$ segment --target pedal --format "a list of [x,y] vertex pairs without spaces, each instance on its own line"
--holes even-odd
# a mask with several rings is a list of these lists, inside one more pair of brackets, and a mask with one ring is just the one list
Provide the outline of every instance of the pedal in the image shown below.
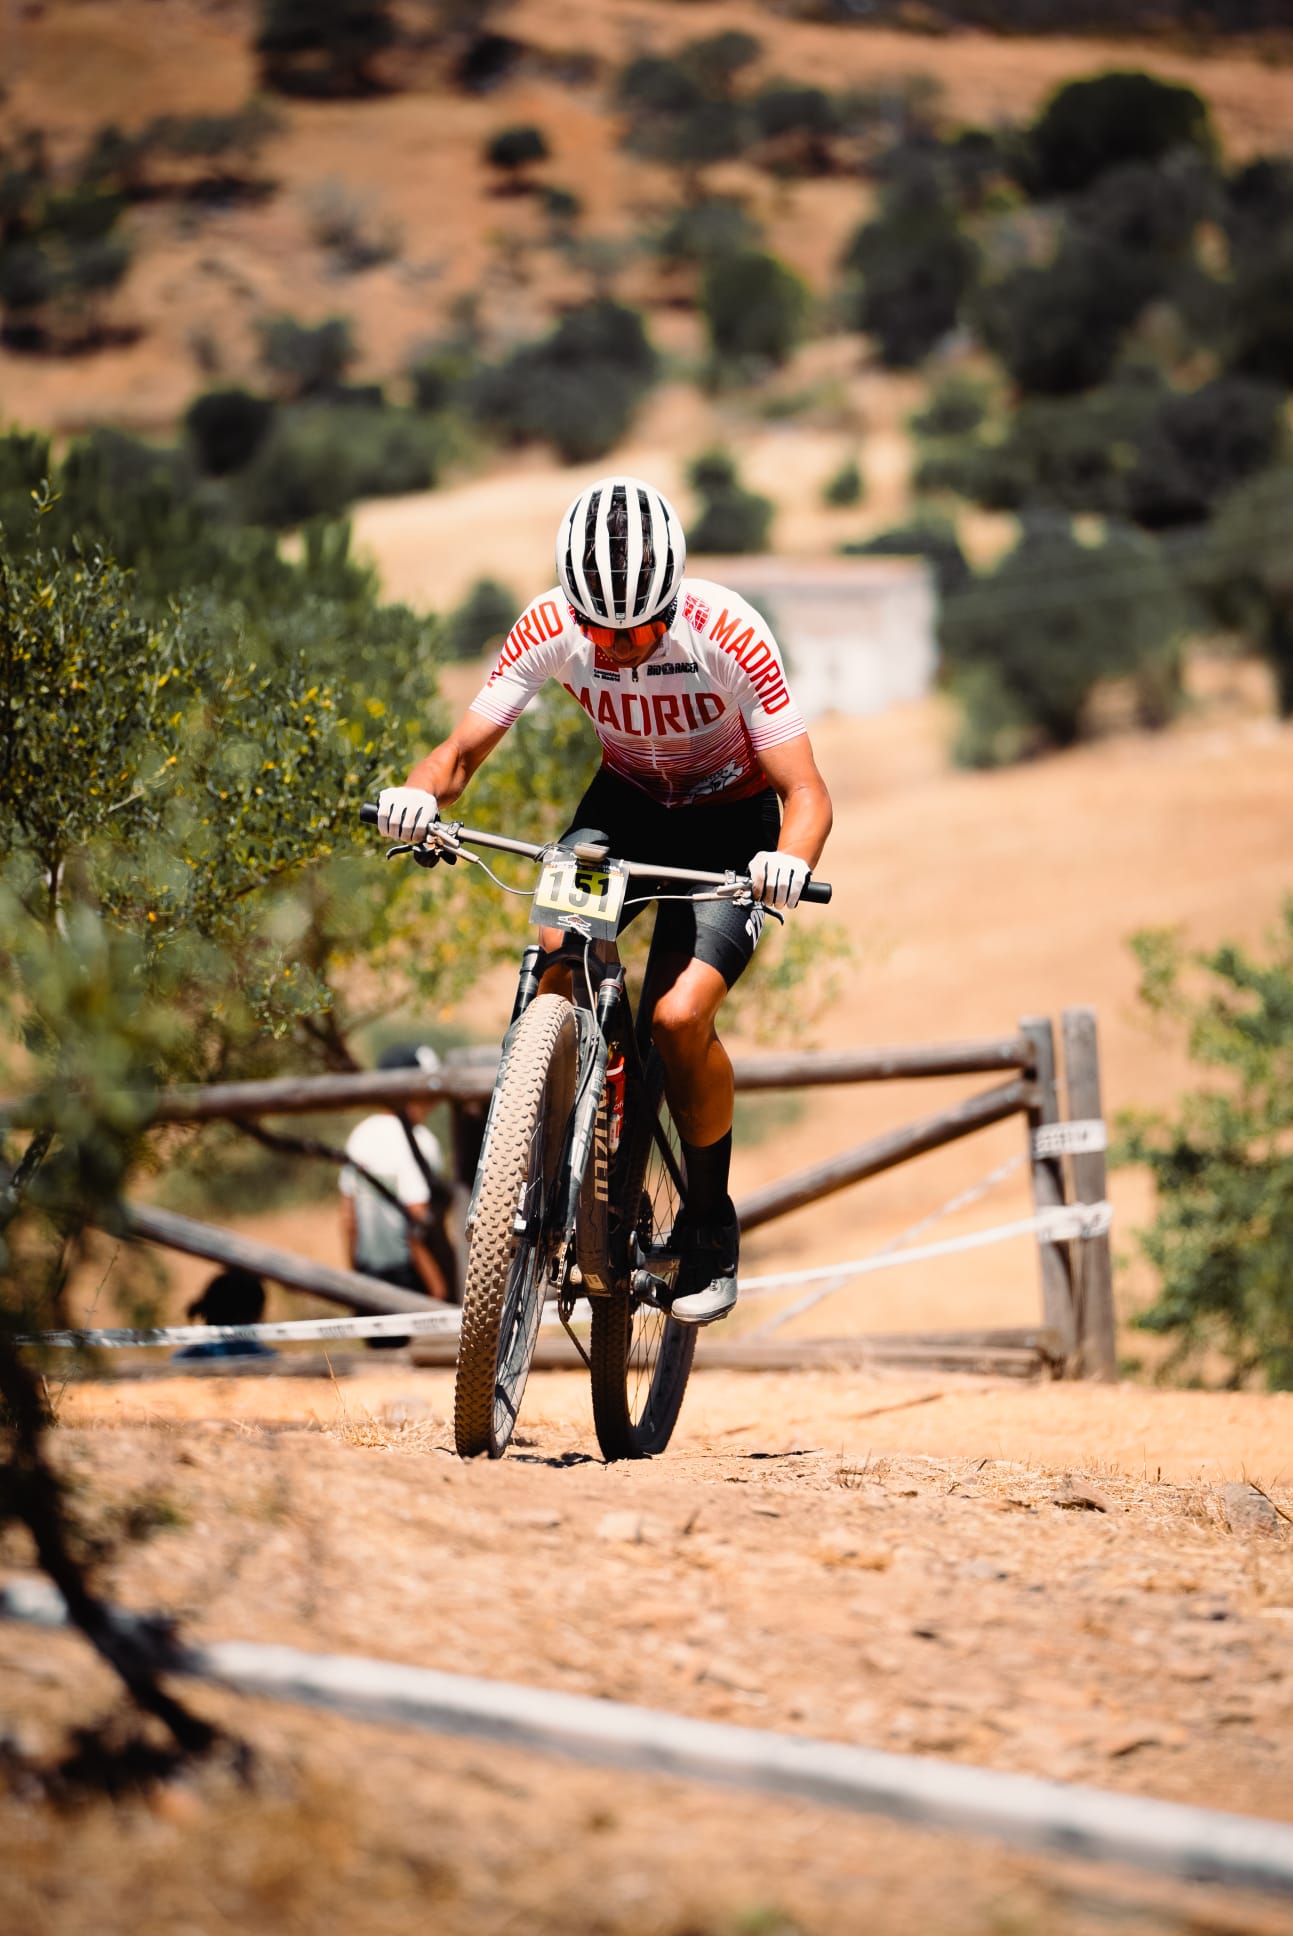
[[675,1288],[681,1260],[677,1254],[662,1246],[644,1247],[635,1232],[629,1238],[629,1259],[632,1285],[636,1293],[638,1276],[644,1276],[657,1284],[666,1297],[671,1296]]
[[672,1296],[672,1287],[647,1269],[640,1268],[633,1272],[630,1279],[630,1288],[633,1295],[639,1302],[648,1304],[667,1313],[669,1309]]

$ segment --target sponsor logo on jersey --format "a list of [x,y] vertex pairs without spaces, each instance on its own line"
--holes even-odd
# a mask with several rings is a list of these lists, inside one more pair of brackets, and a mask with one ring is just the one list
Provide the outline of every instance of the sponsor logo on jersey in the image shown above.
[[711,614],[708,604],[698,599],[695,594],[688,594],[685,599],[683,609],[685,618],[698,633],[704,634],[708,626]]
[[595,665],[592,672],[592,678],[619,684],[621,676],[619,670],[606,669],[599,665]]
[[730,615],[725,607],[709,633],[710,639],[743,668],[759,695],[765,713],[772,714],[785,708],[791,701],[777,657],[767,641],[757,638],[753,626],[737,632],[738,618]]
[[645,667],[646,676],[650,678],[674,674],[694,674],[699,670],[698,663],[694,661],[677,661],[657,664],[649,662]]
[[687,801],[694,801],[724,792],[744,776],[746,770],[742,761],[737,759],[699,781],[688,791]]
[[648,694],[628,691],[613,693],[603,689],[578,688],[566,683],[565,688],[578,702],[597,726],[631,737],[643,738],[698,734],[710,728],[727,710],[724,699],[716,693]]

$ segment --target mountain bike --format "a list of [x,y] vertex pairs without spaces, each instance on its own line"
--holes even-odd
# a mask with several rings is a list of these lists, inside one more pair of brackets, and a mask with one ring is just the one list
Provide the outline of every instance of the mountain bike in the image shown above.
[[[693,1361],[697,1330],[669,1315],[680,1259],[669,1243],[687,1192],[685,1165],[665,1093],[663,1066],[650,1041],[649,1000],[635,1016],[615,942],[637,909],[660,898],[720,898],[753,905],[749,876],[696,871],[612,858],[604,837],[591,833],[562,844],[537,845],[438,820],[421,845],[394,844],[386,857],[410,854],[422,866],[471,861],[506,889],[475,849],[497,850],[534,860],[541,868],[530,911],[531,925],[563,932],[560,947],[525,946],[467,1215],[468,1247],[454,1403],[455,1445],[461,1457],[504,1455],[516,1424],[546,1302],[551,1302],[590,1372],[596,1436],[607,1461],[650,1456],[665,1450],[676,1424]],[[579,1298],[589,1302],[590,1328],[587,1350],[570,1323]],[[828,903],[832,887],[809,879],[802,900]],[[360,819],[375,826],[378,808],[365,804]],[[652,987],[653,954],[649,954],[642,987]],[[571,993],[549,992],[555,978]]]

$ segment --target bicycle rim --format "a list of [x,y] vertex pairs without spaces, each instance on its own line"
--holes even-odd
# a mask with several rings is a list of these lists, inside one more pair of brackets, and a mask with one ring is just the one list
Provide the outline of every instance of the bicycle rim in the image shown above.
[[535,999],[519,1024],[500,1078],[488,1144],[484,1154],[466,1273],[454,1406],[455,1443],[460,1456],[502,1456],[512,1436],[529,1372],[551,1271],[562,1240],[553,1218],[561,1197],[566,1131],[574,1099],[578,1054],[575,1012],[562,997],[544,996]]
[[[694,1357],[696,1332],[630,1292],[627,1272],[621,1272],[612,1296],[592,1299],[591,1367],[595,1425],[602,1453],[609,1460],[653,1456],[666,1448],[676,1423]],[[678,1137],[663,1096],[663,1072],[657,1056],[651,1052],[642,1090],[633,1098],[613,1194],[622,1250],[633,1231],[644,1250],[666,1238],[676,1220],[682,1201],[673,1170],[682,1171]],[[673,1155],[673,1167],[666,1160],[657,1137],[666,1141]]]

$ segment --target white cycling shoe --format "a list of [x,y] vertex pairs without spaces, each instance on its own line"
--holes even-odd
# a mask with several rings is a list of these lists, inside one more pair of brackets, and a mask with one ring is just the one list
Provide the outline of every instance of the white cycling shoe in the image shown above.
[[712,1220],[691,1222],[685,1210],[669,1242],[680,1252],[679,1288],[669,1304],[670,1315],[679,1322],[702,1327],[727,1315],[738,1301],[737,1273],[739,1253],[739,1228],[730,1197],[722,1214]]

